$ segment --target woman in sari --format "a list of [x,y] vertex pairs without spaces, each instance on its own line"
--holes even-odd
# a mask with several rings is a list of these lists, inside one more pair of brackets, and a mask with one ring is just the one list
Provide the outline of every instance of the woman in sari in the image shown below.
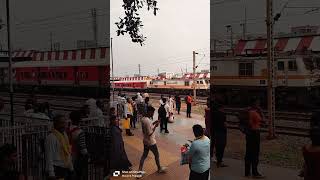
[[124,170],[130,170],[132,166],[132,165],[128,159],[127,155],[125,150],[124,143],[122,135],[122,131],[119,127],[119,120],[116,116],[112,115],[110,118],[111,124],[110,123],[111,129],[111,133],[112,137],[111,144],[110,163],[111,169],[119,171]]

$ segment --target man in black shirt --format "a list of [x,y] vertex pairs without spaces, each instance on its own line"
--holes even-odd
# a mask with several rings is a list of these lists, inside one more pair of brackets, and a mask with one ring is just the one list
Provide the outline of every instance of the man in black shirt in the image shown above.
[[226,116],[223,106],[221,103],[220,103],[216,103],[212,113],[213,117],[213,129],[215,141],[216,155],[217,163],[217,167],[227,167],[227,165],[223,164],[223,160],[224,152],[226,146],[227,138]]

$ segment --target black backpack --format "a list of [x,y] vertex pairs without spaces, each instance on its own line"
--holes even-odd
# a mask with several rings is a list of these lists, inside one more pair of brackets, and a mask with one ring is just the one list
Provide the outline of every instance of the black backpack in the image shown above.
[[249,109],[244,109],[240,111],[238,115],[239,123],[239,129],[242,133],[247,134],[248,134],[250,130],[249,123]]
[[158,113],[159,117],[166,117],[166,111],[164,106],[166,105],[160,105],[159,110],[158,108]]

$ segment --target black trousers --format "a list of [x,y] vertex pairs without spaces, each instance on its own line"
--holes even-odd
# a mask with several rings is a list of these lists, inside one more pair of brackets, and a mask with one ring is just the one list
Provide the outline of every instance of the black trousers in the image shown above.
[[215,142],[214,131],[212,127],[210,130],[210,141],[211,139],[210,144],[210,157],[212,158],[214,154],[214,152],[213,154],[215,146]]
[[189,180],[207,180],[209,179],[209,175],[210,169],[202,173],[198,173],[191,170],[190,169],[190,173]]
[[72,180],[74,179],[74,175],[69,169],[57,166],[54,166],[55,177],[58,179],[60,178],[64,178],[66,180]]
[[253,175],[257,175],[258,173],[258,169],[257,169],[259,161],[260,145],[260,132],[258,131],[250,131],[246,136],[246,145],[245,164],[245,175],[249,175],[251,174],[251,170],[252,168],[252,173]]
[[187,103],[187,117],[191,117],[191,103]]
[[221,163],[223,160],[224,153],[227,141],[227,132],[226,130],[218,131],[215,130],[215,141],[216,155],[217,163]]
[[163,117],[161,118],[160,119],[160,132],[163,130],[169,130],[167,128],[168,122],[168,118],[167,117]]
[[75,179],[80,180],[87,180],[88,178],[88,158],[84,156],[79,156],[81,157],[76,158],[74,161]]

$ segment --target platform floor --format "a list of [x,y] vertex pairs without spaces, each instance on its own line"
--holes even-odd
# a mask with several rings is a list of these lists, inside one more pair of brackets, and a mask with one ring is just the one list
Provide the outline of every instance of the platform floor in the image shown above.
[[[191,118],[186,118],[185,114],[183,111],[180,115],[175,115],[175,123],[168,123],[169,134],[160,133],[158,128],[156,131],[156,138],[160,154],[160,161],[162,165],[168,167],[168,171],[163,174],[158,174],[156,166],[152,152],[149,152],[148,158],[146,159],[143,170],[147,173],[144,177],[139,179],[150,180],[187,180],[189,177],[189,168],[185,165],[180,167],[180,147],[188,141],[193,139],[192,126],[195,124],[200,124],[204,126],[204,118],[199,115],[193,114]],[[226,158],[225,161],[230,167],[215,169],[213,162],[211,172],[214,175],[209,178],[211,179],[218,180],[244,180],[249,178],[243,177],[244,168],[243,161],[231,159]],[[133,165],[133,170],[137,171],[139,165],[139,161],[143,151],[142,134],[138,124],[137,129],[131,131],[136,135],[130,137],[123,134],[126,150],[129,158]],[[302,180],[296,176],[298,172],[295,170],[272,166],[260,164],[261,173],[265,174],[267,180]],[[128,180],[137,178],[129,177],[113,177],[110,179],[124,179]],[[157,115],[153,116],[157,118]]]

